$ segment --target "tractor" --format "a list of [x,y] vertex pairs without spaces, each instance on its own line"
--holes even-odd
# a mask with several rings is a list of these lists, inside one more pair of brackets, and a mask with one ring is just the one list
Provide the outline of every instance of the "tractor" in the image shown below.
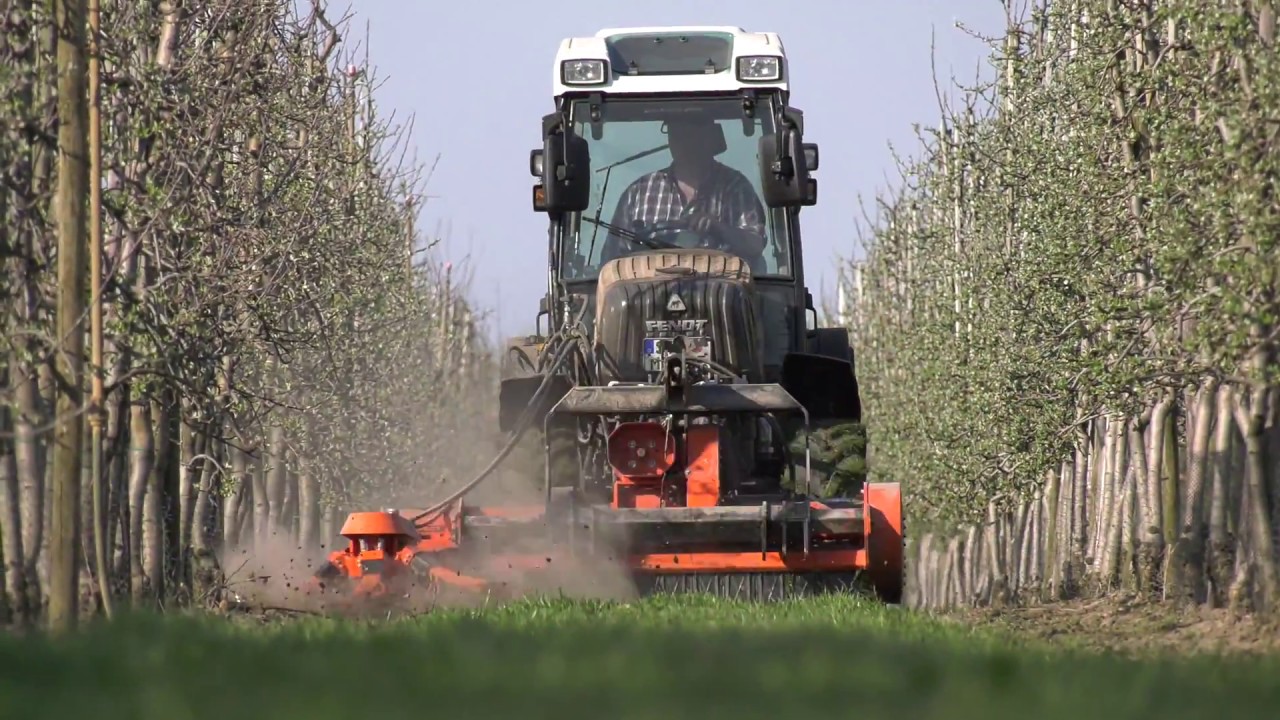
[[[543,500],[531,507],[471,504],[465,496],[485,475],[430,508],[353,513],[342,531],[350,546],[334,553],[319,576],[377,593],[392,592],[398,582],[492,590],[501,569],[537,572],[551,562],[544,548],[554,546],[567,558],[607,556],[622,567],[638,592],[696,592],[763,600],[868,587],[885,602],[899,603],[903,585],[903,530],[899,485],[867,482],[860,471],[831,474],[831,467],[857,467],[861,458],[842,456],[863,420],[853,352],[847,328],[821,328],[802,270],[801,210],[817,202],[818,145],[804,141],[804,114],[790,104],[788,59],[778,35],[731,26],[612,28],[561,42],[553,65],[554,110],[541,118],[542,145],[529,153],[533,209],[548,218],[547,286],[531,335],[508,340],[503,357],[497,425],[511,437],[497,463],[522,442],[538,446],[540,467],[530,472]],[[678,188],[671,175],[677,139],[689,151],[688,127],[698,128],[693,147],[736,195],[700,188],[691,200],[655,192],[656,183]],[[699,196],[703,215],[719,210],[727,222],[698,222]],[[813,430],[827,431],[828,440],[814,456]]]

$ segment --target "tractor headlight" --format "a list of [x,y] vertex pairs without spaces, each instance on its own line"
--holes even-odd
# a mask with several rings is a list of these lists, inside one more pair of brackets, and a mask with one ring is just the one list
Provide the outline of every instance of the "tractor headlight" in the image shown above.
[[781,79],[781,58],[776,56],[745,56],[737,59],[737,75],[739,80],[745,82],[773,82]]
[[602,84],[605,79],[605,61],[601,59],[564,60],[561,65],[561,78],[564,85],[591,85]]

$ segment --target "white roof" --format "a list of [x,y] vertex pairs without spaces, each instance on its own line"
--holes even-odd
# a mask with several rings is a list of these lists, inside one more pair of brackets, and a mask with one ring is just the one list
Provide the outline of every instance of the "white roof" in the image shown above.
[[[782,41],[776,32],[750,32],[735,26],[645,26],[601,29],[590,37],[567,38],[562,40],[557,51],[553,68],[553,89],[556,96],[571,91],[597,91],[606,94],[627,94],[638,93],[731,91],[749,87],[788,89],[789,70]],[[714,74],[701,73],[684,75],[632,76],[609,77],[602,86],[565,86],[561,80],[561,69],[563,61],[581,59],[609,59],[605,39],[619,34],[676,33],[726,33],[733,36],[732,57],[728,69]],[[781,76],[778,81],[763,83],[738,81],[736,74],[736,60],[744,56],[775,56],[783,58]]]

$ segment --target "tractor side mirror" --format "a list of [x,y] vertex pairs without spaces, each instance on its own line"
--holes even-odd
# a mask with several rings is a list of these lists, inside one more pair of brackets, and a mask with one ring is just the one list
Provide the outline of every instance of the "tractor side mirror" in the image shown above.
[[538,169],[542,182],[534,188],[535,209],[554,214],[586,210],[589,204],[590,182],[590,153],[587,141],[574,133],[570,127],[564,127],[561,131],[548,133],[540,156],[530,155],[530,171]]
[[765,204],[771,208],[796,207],[805,205],[808,194],[809,183],[807,164],[807,155],[798,129],[784,126],[777,134],[762,136],[759,141],[759,168]]
[[547,333],[550,333],[551,318],[549,297],[545,295],[539,299],[538,308],[538,312],[535,319],[535,332],[540,338],[544,336],[541,323],[544,316],[548,318],[548,326]]
[[[540,179],[543,177],[543,150],[540,146],[539,149],[529,150],[529,174]],[[543,188],[543,183],[534,183],[534,210],[537,213],[545,213],[547,210],[547,188]]]

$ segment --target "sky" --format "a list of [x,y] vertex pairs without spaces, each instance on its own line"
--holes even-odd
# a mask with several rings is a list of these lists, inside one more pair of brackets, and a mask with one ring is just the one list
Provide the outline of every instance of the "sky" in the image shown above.
[[941,115],[934,78],[945,95],[955,95],[954,86],[992,77],[987,39],[1001,35],[1006,18],[1002,0],[795,0],[790,3],[761,0],[646,0],[634,3],[570,0],[542,3],[490,0],[439,3],[409,0],[329,0],[331,17],[348,7],[350,39],[362,63],[367,49],[378,112],[407,127],[406,150],[423,168],[425,198],[419,209],[418,229],[425,238],[439,238],[435,261],[448,261],[470,276],[469,297],[491,315],[487,323],[494,338],[530,333],[546,285],[547,219],[530,205],[529,151],[541,145],[540,118],[553,109],[552,78],[555,53],[562,38],[588,36],[603,28],[651,25],[725,25],[779,33],[788,55],[793,105],[805,111],[806,141],[820,144],[819,204],[801,211],[806,281],[818,305],[835,297],[837,262],[861,255],[857,231],[874,212],[876,195],[901,184],[893,156],[917,156],[916,126],[936,127]]

